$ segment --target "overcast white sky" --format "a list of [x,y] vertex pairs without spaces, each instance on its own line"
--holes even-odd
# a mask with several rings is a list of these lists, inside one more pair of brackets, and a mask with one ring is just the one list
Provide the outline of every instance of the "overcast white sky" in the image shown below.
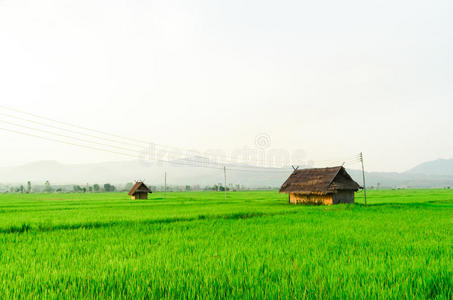
[[[451,120],[453,109],[453,1],[262,1],[207,1],[142,1],[85,1],[42,1],[0,0],[0,104],[88,127],[184,148],[230,150],[253,144],[256,135],[264,132],[269,135],[275,148],[306,150],[308,159],[321,160],[348,157],[361,151],[365,153],[368,170],[377,171],[403,171],[423,161],[453,157],[453,128]],[[125,159],[119,156],[45,141],[0,130],[1,149],[0,166],[49,159],[73,163]]]

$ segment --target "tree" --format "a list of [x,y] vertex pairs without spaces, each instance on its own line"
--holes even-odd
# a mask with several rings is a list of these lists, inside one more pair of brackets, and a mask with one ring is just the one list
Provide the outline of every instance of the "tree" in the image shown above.
[[20,193],[24,193],[24,191],[25,189],[23,185],[22,185],[19,187],[19,191]]
[[49,193],[52,192],[52,188],[50,182],[47,180],[44,185],[45,185],[44,189],[44,193],[45,192]]
[[26,193],[31,193],[32,187],[31,186],[31,182],[29,181],[28,180],[27,185]]
[[93,191],[95,192],[99,192],[100,191],[100,187],[99,184],[94,184],[93,187]]
[[[219,186],[219,190],[221,191],[225,191],[225,187],[223,186]],[[229,189],[230,188],[226,187],[226,191],[229,191]]]
[[108,183],[107,183],[105,184],[104,185],[104,190],[107,192],[114,192],[115,190],[115,186],[112,185]]
[[191,191],[191,186],[190,185],[186,185],[185,190],[187,191]]
[[73,187],[73,191],[76,192],[82,192],[82,188],[78,185],[74,185]]

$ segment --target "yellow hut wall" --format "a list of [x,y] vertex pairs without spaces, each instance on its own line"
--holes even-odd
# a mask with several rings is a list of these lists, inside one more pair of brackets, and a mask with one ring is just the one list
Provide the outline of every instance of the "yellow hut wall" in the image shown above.
[[332,195],[314,195],[316,194],[305,195],[294,193],[290,193],[289,196],[289,202],[292,204],[305,204],[326,205],[332,205],[333,203],[333,199]]

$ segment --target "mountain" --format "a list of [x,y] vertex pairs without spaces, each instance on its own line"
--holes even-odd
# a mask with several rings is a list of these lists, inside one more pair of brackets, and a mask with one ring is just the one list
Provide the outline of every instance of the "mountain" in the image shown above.
[[[105,183],[122,184],[136,180],[143,180],[152,185],[163,185],[165,171],[167,175],[167,184],[172,185],[198,185],[203,186],[224,183],[223,167],[209,168],[187,166],[187,161],[175,161],[171,163],[148,162],[137,160],[127,161],[106,162],[87,164],[64,164],[54,161],[41,161],[13,167],[6,167],[0,168],[0,183],[7,184],[23,184],[29,180],[36,184],[43,184],[47,179],[53,184],[101,184]],[[366,172],[367,186],[372,187],[393,188],[402,187],[425,188],[435,187],[439,188],[453,186],[453,160],[438,160],[423,163],[403,173],[389,172]],[[290,174],[292,169],[288,167],[275,170],[245,165],[236,166],[232,168],[227,165],[227,183],[255,188],[260,187],[279,187]],[[362,174],[360,170],[348,169],[348,171],[355,180],[362,185]],[[211,161],[204,159],[194,158],[195,161],[204,166],[213,166]]]
[[426,175],[445,176],[449,176],[449,177],[453,176],[453,159],[437,159],[439,160],[431,161],[420,164],[406,172],[406,173],[411,174],[422,174]]
[[[453,187],[453,176],[446,176],[430,175],[419,173],[413,173],[405,172],[401,173],[391,172],[366,172],[366,182],[368,187],[375,187],[379,186],[383,188],[438,188]],[[362,184],[362,175],[360,170],[348,170],[349,174],[359,183]]]
[[[55,161],[41,161],[13,167],[0,168],[0,183],[23,184],[28,181],[38,184],[43,183],[47,180],[54,184],[86,184],[103,183],[122,184],[136,180],[142,180],[153,185],[164,185],[164,172],[167,172],[167,181],[169,185],[211,185],[224,182],[224,173],[222,167],[210,168],[188,166],[186,161],[174,161],[170,163],[148,162],[136,160],[128,161],[108,162],[88,164],[62,164]],[[234,171],[227,166],[227,179],[229,184],[238,184],[256,187],[279,186],[291,172],[289,168],[282,169],[277,172],[269,172],[263,168],[255,168],[245,165],[240,166],[248,170]],[[212,166],[212,162],[195,160],[201,165]]]

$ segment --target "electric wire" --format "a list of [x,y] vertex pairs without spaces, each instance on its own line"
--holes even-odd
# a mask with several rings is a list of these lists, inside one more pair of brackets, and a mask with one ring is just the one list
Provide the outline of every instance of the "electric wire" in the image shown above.
[[[1,114],[10,118],[14,118],[52,128],[60,130],[87,136],[98,139],[102,139],[108,141],[124,145],[124,141],[120,141],[124,139],[135,142],[135,145],[145,146],[149,149],[155,147],[159,152],[159,148],[167,154],[171,154],[176,156],[189,155],[200,156],[199,152],[188,150],[182,150],[175,147],[168,146],[144,141],[109,133],[102,131],[81,126],[57,120],[31,113],[1,105],[0,106],[1,109],[5,109],[48,121],[53,122],[67,126],[71,126],[80,129],[95,132],[105,135],[111,136],[116,138],[116,140],[109,138],[102,137],[89,134],[48,124],[3,113],[0,113]],[[252,160],[250,159],[235,159],[222,155],[215,155],[215,158],[222,162],[217,163],[220,164],[235,163],[244,163],[249,162],[258,163],[264,165],[269,162],[264,159],[256,158]]]
[[[107,149],[89,146],[75,143],[42,136],[28,133],[11,129],[0,127],[0,131],[1,130],[17,134],[24,135],[37,138],[59,143],[85,148],[93,150],[107,152],[128,157],[137,158],[136,156],[129,153],[120,152],[118,151],[114,151]],[[157,160],[157,162],[170,164],[183,166],[207,168],[220,170],[223,169],[223,166],[216,167],[212,166],[206,166],[196,165],[192,163],[186,163],[182,162],[172,161]],[[264,172],[260,170],[254,170],[240,169],[228,167],[227,169],[231,171],[240,171],[249,172],[253,171],[258,172]]]
[[[93,138],[109,141],[114,143],[123,144],[119,139],[127,140],[141,143],[142,145],[153,146],[159,148],[166,149],[167,154],[174,154],[181,155],[181,151],[175,149],[170,147],[117,135],[65,122],[60,121],[19,110],[0,105],[1,108],[35,117],[41,119],[77,128],[88,131],[95,132],[105,135],[116,137],[113,139],[97,136],[86,133],[48,124],[3,113],[0,114],[10,118],[14,118],[20,120],[59,130]],[[230,158],[222,162],[193,160],[184,156],[176,161],[162,160],[158,158],[152,159],[155,161],[174,164],[196,167],[204,167],[220,169],[225,165],[231,165],[227,168],[231,171],[258,172],[262,172],[266,169],[266,172],[288,172],[276,167],[258,167],[256,166],[244,167],[245,159],[238,160],[242,165],[236,166],[232,165],[232,159]],[[122,150],[137,154],[142,153],[135,149],[128,148],[109,144],[100,143],[96,141],[87,140],[72,136],[65,135],[36,128],[6,121],[0,119],[0,121],[11,125],[58,136],[66,138]],[[49,140],[51,141],[68,144],[100,151],[105,151],[116,154],[125,155],[136,158],[135,156],[121,152],[68,142],[12,130],[1,128],[0,129],[16,133]],[[339,160],[310,161],[304,162],[303,166],[308,165],[337,165],[337,163],[350,164],[355,163],[360,161],[358,155],[354,155],[351,159]],[[188,152],[196,153],[199,158],[207,159],[199,156],[199,152],[187,151]],[[252,162],[257,163],[256,159]],[[149,150],[148,148],[141,151]]]

